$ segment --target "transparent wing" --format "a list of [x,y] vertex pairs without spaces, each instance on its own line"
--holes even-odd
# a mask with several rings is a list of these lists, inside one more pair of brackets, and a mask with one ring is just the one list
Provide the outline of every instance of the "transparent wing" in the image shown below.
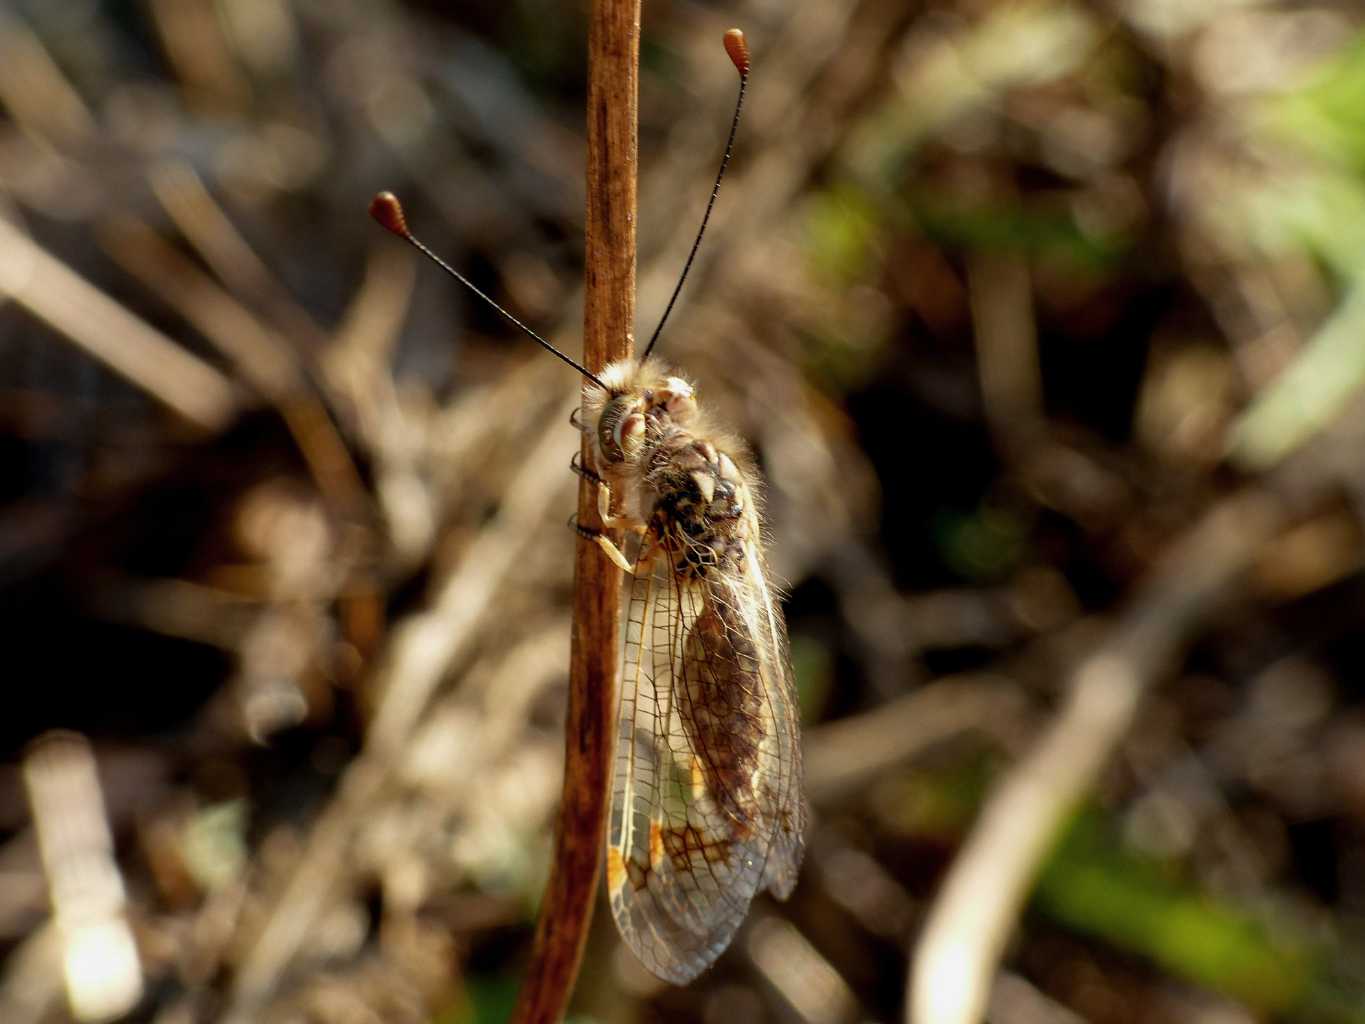
[[[776,898],[785,900],[794,888],[804,852],[804,838],[807,822],[803,767],[800,743],[799,700],[792,668],[784,617],[779,606],[780,596],[767,567],[762,547],[756,543],[745,546],[746,568],[741,578],[728,577],[717,584],[733,594],[736,606],[747,610],[751,631],[763,653],[760,660],[765,696],[766,726],[772,731],[760,768],[759,783],[768,811],[766,819],[771,839],[764,870],[763,884]],[[761,527],[752,509],[747,512],[750,537],[761,537]]]
[[746,546],[744,566],[691,579],[673,571],[679,554],[652,534],[645,542],[632,585],[625,629],[625,649],[607,853],[607,876],[612,911],[623,937],[644,963],[662,978],[681,984],[693,979],[724,951],[742,921],[755,892],[764,886],[783,899],[792,890],[800,860],[805,819],[795,698],[782,622],[757,543]]

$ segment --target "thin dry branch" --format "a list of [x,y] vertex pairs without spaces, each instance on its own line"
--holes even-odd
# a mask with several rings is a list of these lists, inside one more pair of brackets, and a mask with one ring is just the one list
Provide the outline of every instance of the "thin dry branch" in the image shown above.
[[187,162],[167,160],[154,167],[150,176],[150,183],[163,208],[189,242],[222,281],[238,296],[265,311],[287,341],[298,351],[324,351],[328,345],[328,338],[307,311],[294,300],[271,269],[246,240],[197,172]]
[[440,584],[430,608],[408,618],[393,633],[375,671],[373,687],[381,696],[361,755],[347,768],[334,799],[312,830],[296,869],[276,898],[234,980],[225,1022],[254,1022],[294,960],[342,876],[348,845],[391,776],[449,666],[468,649],[501,584],[510,577],[528,545],[543,534],[545,512],[567,484],[561,423],[547,422],[507,490],[498,516],[480,534]]
[[1143,695],[1170,665],[1189,635],[1235,591],[1237,583],[1282,524],[1286,513],[1282,501],[1267,491],[1249,488],[1216,506],[1169,550],[1106,640],[1070,674],[1066,702],[1054,723],[989,800],[936,898],[911,963],[906,1018],[909,1024],[974,1024],[982,1019],[999,959],[1035,876],[1065,820],[1092,783],[1131,724]]
[[321,492],[328,497],[333,507],[360,515],[366,501],[364,486],[348,450],[309,382],[296,354],[296,347],[279,331],[253,313],[148,226],[128,215],[113,217],[103,227],[105,246],[112,259],[155,292],[159,290],[163,300],[233,362],[242,379],[276,406],[310,468]]
[[935,744],[974,730],[1007,745],[1027,720],[1028,707],[1014,685],[1004,677],[982,674],[942,679],[866,712],[809,730],[804,741],[807,797],[815,804],[833,806],[884,776],[890,767],[910,761]]
[[[562,1018],[579,969],[591,920],[601,859],[614,726],[613,715],[621,575],[595,545],[580,540],[576,551],[574,623],[563,792],[551,873],[538,922],[532,960],[512,1020],[523,1022],[553,1021]],[[589,78],[587,124],[587,186],[584,362],[592,372],[631,354],[635,311],[638,89],[640,0],[598,0],[593,4],[589,32]],[[600,529],[593,492],[586,484],[580,488],[578,517],[585,526]],[[581,449],[584,465],[592,465],[586,437]]]
[[6,254],[0,262],[0,295],[6,294],[96,358],[191,423],[208,432],[218,433],[235,416],[239,397],[235,388],[222,374],[131,313],[9,223],[0,218],[0,250]]

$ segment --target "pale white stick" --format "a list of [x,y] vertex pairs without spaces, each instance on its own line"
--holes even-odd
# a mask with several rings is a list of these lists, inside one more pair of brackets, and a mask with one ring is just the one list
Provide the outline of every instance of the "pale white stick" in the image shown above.
[[137,317],[58,260],[13,225],[0,218],[0,290],[117,373],[144,390],[185,419],[206,431],[217,432],[233,417],[238,399],[233,386],[221,373]]
[[1066,701],[1056,720],[989,799],[933,904],[911,963],[906,1014],[908,1024],[974,1024],[982,1019],[1003,950],[1037,873],[1065,821],[1130,726],[1143,693],[1168,666],[1190,632],[1225,598],[1283,521],[1286,514],[1272,494],[1249,490],[1216,506],[1167,552],[1107,639],[1071,673]]

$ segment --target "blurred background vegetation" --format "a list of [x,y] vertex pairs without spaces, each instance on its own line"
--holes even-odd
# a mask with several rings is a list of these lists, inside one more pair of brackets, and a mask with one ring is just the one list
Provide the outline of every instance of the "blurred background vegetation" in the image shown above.
[[[574,1007],[579,1021],[898,1020],[910,956],[939,883],[982,806],[1055,718],[1076,664],[1105,643],[1155,574],[1177,654],[1135,686],[1141,702],[1048,852],[988,997],[993,1022],[1365,1021],[1365,414],[1365,13],[1355,3],[1253,0],[669,2],[645,4],[641,108],[641,334],[653,328],[704,206],[736,87],[720,33],[738,23],[755,51],[751,99],[709,241],[661,347],[754,445],[768,481],[773,568],[791,584],[787,610],[804,710],[813,816],[803,880],[789,905],[760,901],[732,951],[687,990],[656,983],[628,956],[599,912]],[[581,4],[337,0],[0,0],[0,583],[5,681],[0,793],[0,1020],[275,1021],[497,1021],[508,1013],[528,951],[558,795],[569,627],[574,376],[413,258],[364,216],[376,189],[402,195],[415,230],[484,289],[573,352],[580,328],[585,20]],[[1206,601],[1185,606],[1179,574],[1203,580],[1202,527],[1233,499],[1273,509]]]

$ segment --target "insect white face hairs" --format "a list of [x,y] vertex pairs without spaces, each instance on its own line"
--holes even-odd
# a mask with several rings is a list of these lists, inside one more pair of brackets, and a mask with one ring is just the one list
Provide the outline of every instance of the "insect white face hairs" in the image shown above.
[[728,163],[747,83],[749,60],[741,32],[731,29],[724,42],[742,80],[724,158],[687,265],[643,357],[619,360],[595,375],[541,338],[427,250],[409,231],[397,199],[382,192],[370,206],[375,219],[429,256],[520,328],[583,374],[582,421],[596,470],[574,467],[596,487],[603,525],[628,531],[625,552],[597,531],[579,530],[631,576],[624,618],[623,657],[606,850],[606,876],[613,916],[626,943],[655,974],[679,985],[693,979],[726,949],[760,888],[784,900],[794,888],[804,848],[805,818],[797,700],[784,622],[763,553],[760,482],[745,446],[705,415],[692,385],[649,355],[690,269]]

